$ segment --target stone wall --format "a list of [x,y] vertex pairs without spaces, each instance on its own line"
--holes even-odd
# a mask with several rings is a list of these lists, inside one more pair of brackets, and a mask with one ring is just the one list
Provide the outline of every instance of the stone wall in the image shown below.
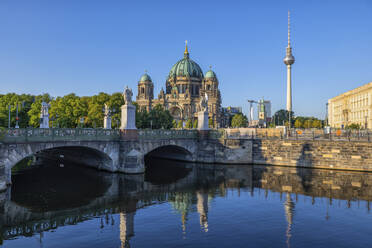
[[253,157],[252,161],[256,164],[265,164],[291,166],[295,166],[313,168],[340,169],[351,170],[372,171],[372,143],[365,142],[331,141],[315,141],[293,140],[277,140],[257,139],[253,141],[253,146],[252,153]]

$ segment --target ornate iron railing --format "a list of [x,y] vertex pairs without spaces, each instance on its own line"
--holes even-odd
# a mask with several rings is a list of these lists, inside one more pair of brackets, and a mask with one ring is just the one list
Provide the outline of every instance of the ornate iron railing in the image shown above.
[[78,128],[74,129],[64,128],[37,129],[31,128],[27,128],[25,129],[5,129],[0,131],[0,141],[5,142],[26,142],[61,141],[76,141],[74,140],[83,141],[108,140],[118,140],[120,136],[120,131],[116,129],[82,129]]
[[[68,141],[109,141],[118,140],[123,137],[120,130],[116,129],[102,129],[80,128],[53,128],[45,129],[33,128],[17,129],[11,128],[13,129],[4,129],[0,130],[0,142],[11,143],[38,142]],[[169,130],[160,129],[156,130],[138,130],[138,135],[134,136],[141,140],[168,139],[197,139],[199,136],[199,130]],[[208,139],[218,139],[226,137],[223,129],[218,130],[209,130],[208,135]]]
[[146,139],[193,139],[198,138],[198,131],[196,130],[166,130],[161,129],[157,130],[138,130],[138,137],[143,140]]

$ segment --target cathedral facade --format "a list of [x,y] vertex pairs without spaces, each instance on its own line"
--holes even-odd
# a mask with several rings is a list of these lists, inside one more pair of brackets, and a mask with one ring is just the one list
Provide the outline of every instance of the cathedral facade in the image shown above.
[[140,109],[149,111],[155,106],[159,104],[169,111],[175,120],[179,121],[196,120],[197,118],[197,114],[200,110],[199,104],[201,97],[207,95],[208,97],[208,103],[209,117],[213,122],[213,127],[220,127],[221,121],[221,95],[218,87],[219,83],[215,73],[211,69],[204,74],[198,64],[189,58],[188,49],[186,45],[183,59],[179,60],[171,69],[165,83],[165,92],[162,87],[157,99],[154,98],[154,84],[150,76],[146,73],[141,77],[138,83],[138,93],[136,99],[136,101]]

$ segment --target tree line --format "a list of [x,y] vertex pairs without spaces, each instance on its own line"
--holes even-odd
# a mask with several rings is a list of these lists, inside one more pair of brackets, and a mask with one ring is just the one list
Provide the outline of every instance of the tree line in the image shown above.
[[[99,128],[103,127],[104,113],[104,105],[107,104],[111,110],[112,128],[120,128],[121,108],[124,102],[121,92],[109,94],[103,92],[92,96],[78,96],[72,93],[61,97],[54,98],[47,94],[37,95],[8,93],[0,95],[0,127],[8,128],[9,105],[10,107],[10,126],[15,128],[16,122],[16,114],[18,105],[18,123],[20,128],[33,127],[37,128],[40,124],[41,103],[44,101],[50,104],[49,113],[50,127],[71,128],[83,127],[86,128]],[[173,119],[169,112],[159,105],[149,112],[143,111],[137,111],[136,116],[136,123],[138,128],[171,128],[173,125]]]
[[[112,111],[112,128],[120,128],[121,107],[124,103],[122,94],[118,92],[112,94],[102,93],[91,96],[78,96],[72,93],[64,96],[55,98],[47,94],[38,95],[9,93],[7,94],[0,94],[0,127],[7,128],[9,121],[8,122],[9,107],[10,105],[10,126],[15,128],[16,122],[16,113],[18,105],[18,123],[20,128],[33,127],[39,127],[40,123],[40,119],[41,103],[44,101],[50,104],[49,110],[51,127],[70,128],[82,127],[87,128],[99,128],[103,127],[104,111],[104,105],[107,104]],[[141,110],[136,105],[136,127],[142,129],[149,128],[156,129],[185,128],[189,129],[198,127],[197,120],[192,120],[178,121],[174,120],[169,111],[164,109],[162,105],[157,105],[149,111]],[[324,125],[323,121],[313,117],[295,117],[292,111],[291,118],[292,126],[298,128],[322,128]],[[282,109],[275,113],[269,126],[288,125],[289,116],[289,112]],[[240,113],[233,116],[231,120],[231,127],[248,127],[248,119],[244,114]],[[214,126],[213,122],[210,118],[209,123],[210,128]],[[349,128],[356,128],[352,124]]]

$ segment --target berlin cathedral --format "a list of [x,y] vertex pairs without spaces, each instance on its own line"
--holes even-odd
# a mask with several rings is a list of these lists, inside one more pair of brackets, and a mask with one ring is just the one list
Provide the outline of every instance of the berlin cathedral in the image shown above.
[[197,118],[197,114],[200,110],[199,102],[201,96],[208,95],[208,104],[209,118],[212,120],[215,127],[220,127],[221,123],[221,95],[218,86],[219,83],[215,73],[211,70],[207,71],[204,75],[202,70],[198,64],[189,58],[189,53],[186,43],[183,59],[179,60],[171,69],[165,83],[165,90],[162,88],[158,96],[158,99],[154,99],[154,84],[150,76],[145,73],[140,79],[138,83],[138,94],[136,98],[136,101],[140,109],[150,111],[151,108],[159,104],[169,111],[176,121],[181,121],[179,120],[185,121],[190,119],[193,121]]

